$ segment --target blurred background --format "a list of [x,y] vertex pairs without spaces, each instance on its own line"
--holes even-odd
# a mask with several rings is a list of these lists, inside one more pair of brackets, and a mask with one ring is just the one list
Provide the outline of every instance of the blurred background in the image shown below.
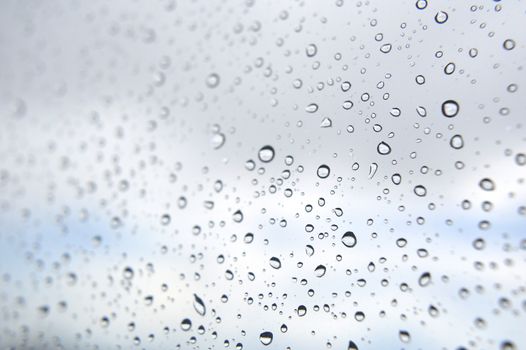
[[0,348],[5,349],[428,349],[522,349],[526,347],[526,166],[525,98],[526,6],[522,1],[432,1],[170,0],[154,1],[2,0],[0,8]]

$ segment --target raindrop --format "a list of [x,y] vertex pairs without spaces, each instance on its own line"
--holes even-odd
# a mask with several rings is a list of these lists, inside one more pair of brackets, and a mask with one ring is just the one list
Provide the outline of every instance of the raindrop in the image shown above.
[[317,172],[318,177],[323,179],[327,178],[330,174],[330,169],[327,165],[323,164],[318,167]]
[[419,278],[418,282],[421,287],[425,287],[429,285],[431,281],[431,274],[428,272],[424,272]]
[[416,3],[416,5],[417,9],[422,10],[426,8],[428,4],[427,1],[428,0],[417,0]]
[[262,162],[267,163],[273,160],[275,153],[274,149],[272,146],[266,145],[261,148],[258,153],[258,157]]
[[341,239],[341,240],[345,247],[351,248],[355,246],[357,242],[357,239],[354,233],[350,231],[349,231],[345,233],[344,233]]
[[317,53],[317,46],[314,44],[309,44],[306,49],[306,55],[309,57],[314,57]]
[[417,196],[422,197],[426,196],[427,192],[426,188],[425,187],[421,185],[418,185],[414,187],[414,192]]
[[506,39],[503,43],[503,48],[507,50],[511,50],[515,48],[515,41],[511,39]]
[[376,173],[378,168],[378,164],[376,163],[371,163],[369,166],[369,171],[368,178],[371,179],[373,178]]
[[273,337],[273,333],[268,331],[264,331],[266,332],[262,332],[259,337],[260,340],[263,345],[267,346],[272,343]]
[[409,343],[411,339],[410,334],[409,332],[404,330],[400,330],[399,333],[399,339],[404,343]]
[[181,325],[180,326],[183,331],[187,331],[191,329],[192,325],[192,323],[190,319],[186,318],[181,321]]
[[454,72],[456,68],[455,63],[451,62],[449,62],[444,68],[444,72],[445,74],[450,75]]
[[382,141],[378,144],[377,149],[378,153],[382,155],[388,155],[391,151],[391,150],[390,146],[386,143]]
[[205,305],[203,301],[200,297],[195,294],[194,295],[194,300],[193,305],[195,310],[199,315],[204,316],[206,313],[206,309]]
[[352,341],[349,341],[347,350],[359,350],[358,346]]
[[448,15],[447,13],[443,11],[439,11],[435,16],[435,21],[440,24],[441,24],[445,23],[448,19]]
[[391,181],[392,179],[393,184],[398,185],[401,183],[401,175],[397,173],[396,173],[391,176]]
[[297,310],[298,316],[302,317],[306,315],[307,311],[307,309],[304,305],[300,305]]
[[459,110],[459,106],[457,102],[453,100],[448,100],[444,102],[443,102],[441,107],[442,113],[445,116],[450,118],[454,117],[458,114]]
[[385,44],[380,47],[380,51],[383,53],[389,53],[391,51],[392,47],[392,45],[388,43],[386,44]]
[[483,190],[487,191],[491,191],[495,190],[495,186],[494,182],[491,179],[487,178],[483,178],[485,179],[480,180],[479,185]]
[[206,80],[206,85],[210,88],[214,88],[218,86],[220,81],[220,78],[218,74],[214,73],[213,73],[209,75]]
[[233,215],[232,217],[234,222],[238,223],[242,222],[244,217],[242,212],[240,211],[242,210],[237,210]]
[[459,149],[463,148],[464,144],[463,138],[462,136],[457,134],[458,135],[454,135],[450,140],[450,146],[453,148],[458,150]]
[[312,103],[308,105],[305,109],[306,112],[309,113],[315,113],[318,109],[318,105],[314,103]]
[[325,275],[326,271],[326,267],[323,265],[318,265],[315,269],[315,276],[319,278],[323,277]]
[[269,261],[270,266],[275,269],[280,269],[281,267],[281,261],[276,257],[271,257]]
[[320,125],[320,127],[325,128],[333,127],[332,126],[332,120],[330,118],[324,117]]
[[214,135],[213,133],[211,140],[211,144],[214,149],[218,149],[222,147],[224,144],[226,139],[224,134],[222,133],[215,133]]

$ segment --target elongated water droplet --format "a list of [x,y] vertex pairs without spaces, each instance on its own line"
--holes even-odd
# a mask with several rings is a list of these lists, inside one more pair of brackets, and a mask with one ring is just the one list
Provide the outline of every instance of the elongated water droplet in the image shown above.
[[200,297],[195,294],[194,295],[194,300],[193,305],[195,310],[199,315],[204,316],[206,313],[206,309],[205,305],[203,301]]

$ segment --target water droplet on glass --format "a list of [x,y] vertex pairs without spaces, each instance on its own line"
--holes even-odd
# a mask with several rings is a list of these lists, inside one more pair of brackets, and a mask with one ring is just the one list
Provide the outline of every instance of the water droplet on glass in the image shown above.
[[385,44],[380,47],[380,51],[383,53],[389,53],[391,51],[392,47],[392,45],[388,43],[386,44]]
[[458,114],[459,110],[459,106],[457,102],[453,100],[448,100],[444,102],[443,103],[441,109],[443,115],[450,118],[454,117]]
[[386,143],[382,141],[378,144],[377,149],[378,153],[382,155],[388,155],[391,151],[391,150],[390,146]]
[[273,337],[273,333],[268,331],[264,331],[266,332],[262,332],[259,337],[260,341],[263,345],[267,346],[272,343]]
[[320,127],[325,128],[333,127],[332,126],[332,120],[330,118],[324,117],[320,125]]
[[315,269],[315,276],[319,278],[323,277],[325,275],[326,271],[326,267],[323,265],[318,265]]
[[488,178],[483,178],[485,179],[480,180],[479,185],[483,190],[488,191],[492,191],[495,189],[495,185],[493,181],[492,180]]
[[450,140],[450,146],[455,149],[459,149],[463,148],[464,144],[463,138],[462,136],[457,134],[458,135],[454,135]]
[[207,78],[206,81],[206,85],[210,88],[214,88],[218,86],[220,81],[220,79],[219,75],[215,73],[211,73]]
[[258,157],[262,162],[267,163],[273,160],[275,154],[274,149],[272,146],[266,145],[260,149],[258,153]]
[[200,297],[195,294],[194,295],[194,300],[193,305],[195,310],[199,315],[204,316],[206,313],[206,309],[205,305],[203,301]]
[[327,165],[323,164],[318,167],[317,172],[318,177],[323,179],[327,178],[330,174],[330,169]]
[[357,242],[357,239],[354,233],[350,231],[346,232],[346,234],[345,232],[341,238],[341,240],[345,247],[351,248],[355,246]]
[[378,168],[378,164],[376,163],[371,163],[369,166],[369,171],[368,178],[371,179],[373,178],[376,173]]
[[312,103],[308,105],[305,109],[306,112],[311,113],[315,113],[318,109],[318,105],[314,103]]
[[215,133],[214,135],[213,133],[211,140],[211,144],[214,149],[218,149],[222,147],[224,144],[226,139],[224,134],[222,133]]
[[281,261],[276,257],[271,257],[269,261],[270,266],[275,269],[280,269],[281,267]]
[[515,48],[515,41],[511,39],[506,39],[503,43],[503,45],[504,49],[509,50],[511,50]]
[[421,197],[426,196],[427,192],[426,188],[425,187],[421,185],[418,185],[414,187],[414,192],[417,196]]
[[317,53],[317,46],[314,44],[309,44],[306,48],[306,55],[309,57],[314,57]]
[[399,339],[404,343],[409,343],[411,339],[410,334],[409,332],[404,330],[400,330],[399,333]]
[[418,282],[421,287],[425,287],[429,285],[431,281],[431,274],[428,272],[424,272],[419,278]]
[[439,11],[435,16],[435,21],[440,24],[441,24],[445,23],[448,19],[448,15],[447,13],[443,11]]

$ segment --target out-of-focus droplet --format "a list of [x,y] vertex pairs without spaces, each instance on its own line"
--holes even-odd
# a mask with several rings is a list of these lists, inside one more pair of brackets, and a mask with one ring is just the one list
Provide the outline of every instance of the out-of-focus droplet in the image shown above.
[[206,81],[206,85],[210,88],[214,88],[218,86],[220,82],[220,78],[218,74],[216,73],[212,73],[207,77]]

